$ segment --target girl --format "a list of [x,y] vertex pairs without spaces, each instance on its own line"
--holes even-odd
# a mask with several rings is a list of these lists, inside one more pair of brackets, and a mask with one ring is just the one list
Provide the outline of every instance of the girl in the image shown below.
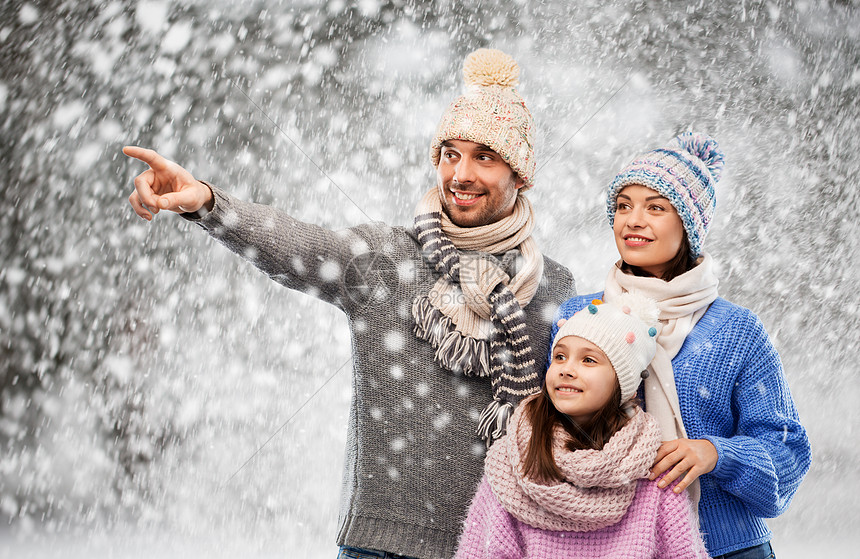
[[511,559],[516,558],[605,557],[639,559],[655,557],[678,558],[706,556],[685,495],[662,491],[647,476],[661,442],[656,420],[644,412],[633,402],[644,371],[656,351],[657,309],[654,302],[628,293],[611,305],[596,301],[567,320],[553,338],[550,364],[541,392],[524,400],[511,417],[507,435],[489,449],[485,464],[485,474],[470,508],[456,557],[460,559],[474,558]]
[[714,140],[704,135],[686,133],[674,139],[668,147],[651,151],[633,160],[612,181],[607,195],[607,210],[621,260],[610,270],[604,293],[573,298],[560,307],[560,318],[572,315],[597,296],[613,302],[629,291],[655,299],[660,310],[656,353],[645,382],[645,409],[657,418],[664,439],[649,475],[664,489],[680,478],[674,489],[678,493],[688,488],[711,557],[775,558],[770,545],[771,533],[763,519],[784,513],[810,465],[810,447],[785,380],[780,361],[759,319],[750,311],[718,297],[713,261],[702,249],[715,207],[714,187],[723,169],[723,155]]

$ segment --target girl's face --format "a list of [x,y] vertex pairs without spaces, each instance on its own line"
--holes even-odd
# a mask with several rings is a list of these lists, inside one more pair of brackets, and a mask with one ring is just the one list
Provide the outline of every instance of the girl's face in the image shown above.
[[636,266],[659,279],[681,248],[685,232],[680,216],[670,202],[664,197],[654,190],[642,185],[629,185],[621,190],[616,200],[616,211],[613,228],[616,245],[622,260],[629,265]]
[[594,344],[577,336],[567,336],[558,341],[553,351],[552,360],[546,375],[546,388],[553,405],[561,412],[566,414],[580,424],[588,424],[596,413],[605,406],[613,395],[618,382],[615,371],[606,355]]

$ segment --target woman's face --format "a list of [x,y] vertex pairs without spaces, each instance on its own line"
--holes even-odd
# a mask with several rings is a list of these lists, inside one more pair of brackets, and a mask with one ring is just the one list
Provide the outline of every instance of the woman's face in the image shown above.
[[656,277],[660,278],[681,248],[685,232],[680,216],[667,199],[654,190],[642,185],[629,185],[621,190],[616,200],[616,210],[613,229],[616,246],[623,261],[630,265],[635,266]]

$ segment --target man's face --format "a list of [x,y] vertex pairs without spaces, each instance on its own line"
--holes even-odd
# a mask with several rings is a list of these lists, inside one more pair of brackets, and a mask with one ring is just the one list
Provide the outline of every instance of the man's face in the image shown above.
[[474,227],[493,223],[512,214],[518,191],[525,183],[498,154],[486,146],[474,142],[462,140],[449,140],[442,144],[439,163],[437,167],[437,183],[444,210],[454,224],[461,227]]

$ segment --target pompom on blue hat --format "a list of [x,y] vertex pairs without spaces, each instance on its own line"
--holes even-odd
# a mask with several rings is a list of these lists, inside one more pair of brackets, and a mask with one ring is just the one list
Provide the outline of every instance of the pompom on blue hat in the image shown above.
[[724,166],[724,155],[715,139],[704,134],[687,132],[676,137],[665,147],[650,151],[636,158],[617,174],[609,187],[607,195],[607,209],[610,225],[614,224],[617,196],[624,187],[637,184],[653,189],[669,200],[680,216],[689,241],[691,256],[697,258],[702,255],[705,238],[715,211],[715,187],[722,174]]

